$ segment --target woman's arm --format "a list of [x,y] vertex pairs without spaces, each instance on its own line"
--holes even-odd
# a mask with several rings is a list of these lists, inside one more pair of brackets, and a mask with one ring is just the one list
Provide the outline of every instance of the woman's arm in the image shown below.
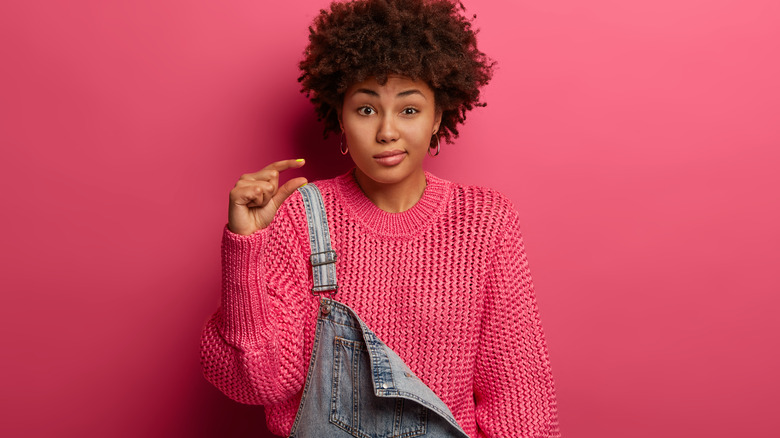
[[276,404],[293,396],[301,390],[305,379],[304,334],[305,319],[311,304],[307,294],[301,292],[308,287],[308,243],[301,240],[299,225],[292,219],[290,204],[300,204],[300,195],[296,193],[282,206],[270,226],[247,236],[235,234],[225,228],[222,244],[222,297],[221,306],[205,326],[202,337],[201,358],[205,377],[228,396],[239,402],[253,404]]
[[480,346],[475,369],[475,394],[477,423],[482,437],[559,437],[554,385],[545,341],[516,212],[512,210],[504,233],[496,245],[488,271],[484,313],[480,337]]

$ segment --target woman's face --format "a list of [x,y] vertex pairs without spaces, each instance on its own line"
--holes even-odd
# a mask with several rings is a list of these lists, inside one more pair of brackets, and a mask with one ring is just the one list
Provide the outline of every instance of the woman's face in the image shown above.
[[441,113],[437,111],[433,91],[425,82],[412,80],[406,76],[390,75],[386,83],[380,86],[374,77],[353,85],[345,92],[340,120],[350,155],[357,168],[358,181],[366,177],[380,184],[424,183],[423,159],[426,155],[432,136],[437,132],[441,119]]

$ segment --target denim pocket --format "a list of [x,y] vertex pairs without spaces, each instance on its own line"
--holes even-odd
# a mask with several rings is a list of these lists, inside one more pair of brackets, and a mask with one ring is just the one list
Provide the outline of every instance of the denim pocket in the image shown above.
[[425,435],[428,410],[419,404],[402,398],[378,397],[374,394],[369,356],[364,342],[336,337],[334,341],[334,352],[333,375],[330,422],[356,437],[365,438],[409,438]]

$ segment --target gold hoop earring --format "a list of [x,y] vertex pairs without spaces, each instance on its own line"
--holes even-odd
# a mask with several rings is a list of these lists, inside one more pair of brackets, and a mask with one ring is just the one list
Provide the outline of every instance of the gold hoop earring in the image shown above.
[[344,133],[342,130],[341,134],[340,143],[340,151],[342,155],[347,155],[348,151],[348,146],[347,144],[345,148],[344,141]]
[[428,151],[428,155],[432,157],[435,157],[439,155],[440,151],[440,140],[438,135],[435,135],[436,141],[437,139],[436,151],[433,155],[430,151],[434,148],[433,147],[429,147]]

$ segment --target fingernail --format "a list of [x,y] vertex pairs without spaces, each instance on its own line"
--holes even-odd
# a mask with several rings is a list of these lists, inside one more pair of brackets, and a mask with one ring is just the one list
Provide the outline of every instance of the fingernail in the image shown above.
[[294,160],[297,162],[302,162],[305,160],[301,158],[299,159]]

